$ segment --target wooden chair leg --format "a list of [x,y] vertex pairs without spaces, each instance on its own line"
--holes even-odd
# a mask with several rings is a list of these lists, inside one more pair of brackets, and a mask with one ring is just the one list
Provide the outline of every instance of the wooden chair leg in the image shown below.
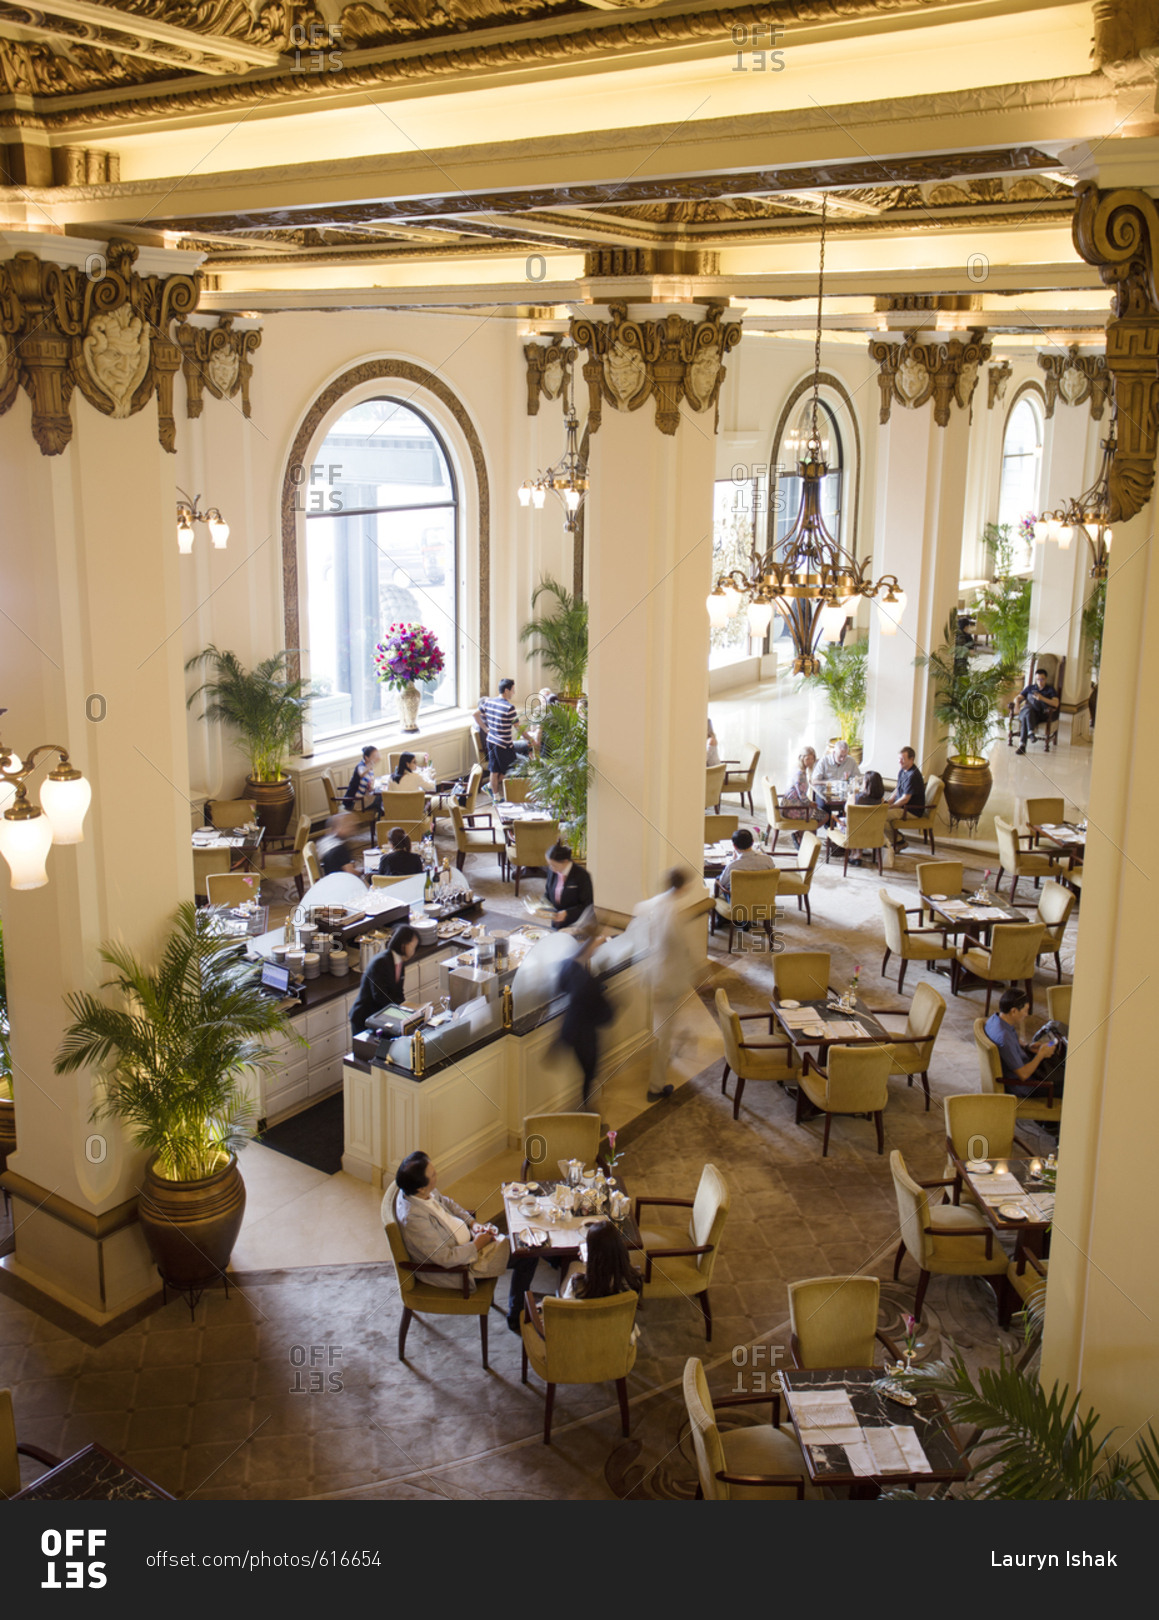
[[827,1156],[832,1118],[832,1114],[827,1111],[825,1115],[825,1121],[823,1137],[823,1147],[822,1158]]
[[877,1110],[874,1114],[874,1118],[876,1127],[877,1143],[877,1149],[879,1156],[883,1154],[884,1146],[883,1111]]
[[929,845],[932,857],[933,855],[936,859],[936,850],[935,837],[932,828],[929,831]]
[[480,1326],[482,1353],[482,1362],[484,1370],[489,1370],[488,1359],[488,1317],[486,1313],[479,1317]]
[[735,1121],[739,1118],[739,1111],[741,1099],[745,1085],[745,1078],[738,1075],[736,1088],[734,1096],[733,1111],[733,1117]]
[[1061,969],[1060,952],[1055,952],[1054,956],[1056,967],[1057,982],[1061,985]]
[[877,866],[880,877],[884,877],[883,855],[884,851],[884,846],[879,846],[877,850]]
[[521,1370],[521,1383],[528,1384],[528,1365],[529,1367],[526,1345],[522,1345]]
[[456,865],[458,870],[462,872],[465,859],[465,851],[458,851],[456,858]]
[[779,828],[773,828],[773,839],[770,851],[770,853],[774,853],[776,849],[777,844],[780,834]]
[[898,992],[901,993],[903,989],[904,981],[908,967],[908,960],[902,957],[898,981]]
[[621,1378],[615,1381],[619,1400],[622,1428],[622,1433],[626,1438],[630,1433],[630,1411],[628,1401],[626,1378]]
[[988,1017],[990,1013],[993,985],[993,981],[988,979],[987,984],[986,1000],[984,1017]]
[[902,1260],[906,1252],[906,1247],[904,1239],[900,1244],[895,1257],[893,1276],[894,1280],[898,1279]]
[[847,877],[849,854],[849,849],[847,845],[844,851],[843,868],[843,877]]
[[807,922],[807,926],[811,926],[811,909],[809,896],[807,892],[803,896]]
[[698,1295],[706,1330],[706,1341],[711,1343],[712,1335],[712,1315],[707,1288]]
[[1034,985],[1033,976],[1024,981],[1025,988],[1029,999],[1029,1012],[1033,1015],[1034,1009]]
[[544,1443],[549,1445],[551,1441],[551,1432],[555,1390],[556,1385],[549,1382],[546,1386],[544,1422]]
[[886,947],[883,958],[881,970],[881,976],[884,977],[889,960],[892,953],[890,949]]
[[928,1071],[923,1071],[921,1076],[923,1088],[925,1096],[925,1110],[930,1112],[931,1100]]
[[731,1071],[728,1063],[726,1062],[723,1069],[721,1087],[721,1095],[727,1095],[727,1080]]
[[300,874],[296,876],[295,881],[299,901],[304,897],[304,877]]
[[1004,873],[1004,868],[1000,865],[997,871],[997,874],[995,886],[996,891],[1000,893],[1001,885]]
[[916,1294],[913,1313],[916,1320],[920,1322],[922,1306],[931,1273],[927,1270],[922,1270],[920,1276]]
[[734,941],[735,929],[732,919],[730,917],[729,926],[729,931],[728,954],[732,954]]
[[405,1358],[405,1345],[410,1323],[414,1313],[408,1308],[404,1307],[399,1329],[398,1348],[398,1359],[402,1362]]

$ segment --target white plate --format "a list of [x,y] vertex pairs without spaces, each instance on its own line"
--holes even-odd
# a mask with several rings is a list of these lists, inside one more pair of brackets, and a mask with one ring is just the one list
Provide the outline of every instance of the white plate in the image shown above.
[[819,1025],[806,1027],[802,1032],[806,1037],[819,1039],[825,1036],[825,1029],[823,1024]]
[[998,1206],[998,1212],[1006,1221],[1024,1221],[1028,1219],[1026,1211],[1017,1205],[1007,1203]]
[[797,1000],[784,1000],[779,1003],[779,1006],[784,1009],[795,1009],[799,1008],[800,1004]]
[[989,1161],[981,1160],[968,1160],[966,1164],[967,1170],[973,1174],[989,1174],[992,1170],[992,1165]]
[[943,894],[930,894],[927,898],[936,902],[944,901],[949,897]]

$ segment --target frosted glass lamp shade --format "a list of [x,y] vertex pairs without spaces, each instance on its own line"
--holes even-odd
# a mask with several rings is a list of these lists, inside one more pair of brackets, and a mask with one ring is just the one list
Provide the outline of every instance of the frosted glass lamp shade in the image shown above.
[[729,616],[727,600],[723,593],[713,592],[706,597],[706,604],[712,628],[723,628],[727,623]]
[[52,827],[46,815],[38,813],[31,817],[12,820],[0,816],[0,852],[8,863],[11,873],[11,887],[15,890],[27,890],[45,886],[48,881],[46,858],[53,839]]
[[212,543],[215,548],[222,549],[226,547],[230,532],[230,526],[218,515],[216,518],[211,517],[208,524]]
[[92,798],[91,784],[80,774],[64,779],[51,775],[42,783],[39,797],[42,810],[51,827],[53,844],[76,844],[83,841],[83,822]]

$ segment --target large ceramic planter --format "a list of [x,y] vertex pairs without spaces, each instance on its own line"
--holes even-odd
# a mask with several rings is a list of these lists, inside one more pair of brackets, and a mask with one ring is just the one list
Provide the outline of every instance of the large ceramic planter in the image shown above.
[[288,775],[275,782],[259,782],[247,776],[243,798],[255,803],[258,823],[263,827],[267,839],[278,839],[286,836],[294,810],[295,798],[293,783]]
[[17,1147],[14,1103],[12,1099],[0,1097],[0,1174],[6,1169],[8,1156],[15,1151]]
[[164,1281],[177,1290],[201,1289],[213,1283],[226,1269],[242,1223],[247,1193],[233,1154],[226,1165],[215,1174],[197,1181],[172,1181],[155,1174],[155,1160],[148,1166],[138,1204],[139,1220],[153,1258]]
[[943,773],[944,800],[952,822],[977,822],[988,799],[992,786],[992,776],[989,761],[983,758],[968,756],[951,756]]
[[414,683],[409,683],[396,694],[403,732],[415,733],[420,729],[417,723],[422,694]]

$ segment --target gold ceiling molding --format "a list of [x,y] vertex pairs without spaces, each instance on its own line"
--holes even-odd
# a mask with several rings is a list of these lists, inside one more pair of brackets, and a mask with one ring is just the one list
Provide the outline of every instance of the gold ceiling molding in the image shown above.
[[0,264],[0,329],[6,341],[0,364],[0,412],[10,408],[18,381],[32,400],[32,434],[43,455],[61,454],[72,438],[71,398],[75,386],[98,411],[120,420],[138,413],[156,391],[159,441],[168,452],[176,451],[172,380],[180,362],[180,352],[169,331],[171,321],[192,311],[198,300],[198,278],[189,275],[141,276],[132,268],[139,251],[132,243],[112,241],[105,256],[91,255],[88,270],[59,264],[25,251]]
[[203,388],[220,401],[231,399],[240,393],[243,416],[248,419],[251,413],[249,386],[253,370],[250,355],[261,345],[262,333],[256,329],[234,330],[232,316],[222,316],[215,327],[205,328],[184,321],[177,327],[174,335],[183,357],[183,372],[186,384],[187,416],[192,419],[200,417],[203,407]]
[[1159,204],[1145,192],[1135,189],[1100,190],[1094,181],[1084,181],[1077,187],[1073,232],[1075,248],[1085,261],[1098,267],[1101,279],[1112,291],[1112,313],[1106,324],[1106,365],[1113,378],[1117,425],[1117,446],[1110,472],[1111,523],[1129,519],[1142,509],[1153,493],[1159,418]]
[[987,409],[992,410],[996,404],[1003,402],[1012,374],[1012,365],[1008,359],[989,365],[987,374],[988,380]]
[[880,424],[888,423],[894,401],[909,409],[918,409],[932,399],[934,419],[938,426],[948,426],[953,401],[963,410],[969,409],[978,378],[979,366],[991,358],[992,344],[984,339],[981,329],[971,328],[968,341],[956,339],[943,343],[918,343],[916,331],[909,330],[901,344],[885,340],[870,340],[869,349],[872,358],[878,363],[881,394]]
[[724,355],[739,342],[743,331],[739,322],[722,323],[723,301],[709,301],[703,321],[693,322],[674,312],[655,320],[629,321],[625,302],[609,305],[610,319],[574,318],[569,329],[572,341],[589,354],[582,370],[589,389],[588,431],[593,434],[600,429],[604,401],[620,411],[634,411],[654,397],[656,426],[665,434],[674,435],[679,425],[682,399],[697,413],[714,408],[714,430],[718,425],[718,397],[725,373]]
[[1038,364],[1045,374],[1045,415],[1048,420],[1053,416],[1056,403],[1061,398],[1066,405],[1076,407],[1089,402],[1091,418],[1101,421],[1111,381],[1103,355],[1083,355],[1076,343],[1063,354],[1039,354]]
[[534,342],[524,346],[524,353],[527,364],[528,415],[538,415],[541,396],[550,401],[558,398],[564,393],[569,369],[574,363],[577,353],[576,348],[557,339],[546,344]]

